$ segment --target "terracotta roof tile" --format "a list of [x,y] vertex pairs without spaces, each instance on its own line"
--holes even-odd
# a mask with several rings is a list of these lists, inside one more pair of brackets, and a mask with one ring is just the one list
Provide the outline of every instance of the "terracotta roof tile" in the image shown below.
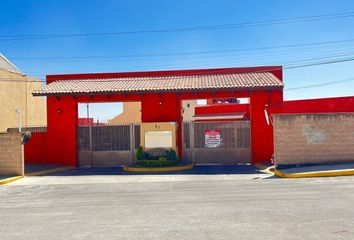
[[203,90],[248,89],[271,88],[283,88],[283,82],[269,72],[255,72],[253,73],[223,74],[205,75],[177,76],[142,77],[119,78],[97,79],[58,80],[47,85],[40,90],[34,91],[33,96],[62,95],[78,95],[101,94],[128,93],[134,92],[157,91],[165,92],[168,91],[182,91]]

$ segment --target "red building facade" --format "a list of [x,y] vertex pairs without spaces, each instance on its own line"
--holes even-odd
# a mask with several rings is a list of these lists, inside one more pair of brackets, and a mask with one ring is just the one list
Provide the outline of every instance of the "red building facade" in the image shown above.
[[[274,113],[308,113],[331,112],[354,112],[354,97],[348,97],[287,101],[283,102],[282,67],[254,67],[250,68],[237,68],[171,71],[143,72],[117,73],[85,74],[55,75],[47,76],[47,88],[33,95],[47,96],[47,113],[48,131],[43,133],[33,133],[30,143],[25,146],[25,158],[26,162],[77,166],[78,156],[77,147],[78,103],[118,102],[131,101],[140,101],[142,109],[142,122],[177,122],[177,144],[178,154],[182,157],[182,114],[181,101],[195,99],[224,99],[249,98],[249,104],[226,103],[218,104],[208,101],[209,105],[195,108],[196,115],[217,115],[239,113],[244,113],[243,118],[251,121],[252,153],[252,163],[270,162],[273,152],[273,128],[266,119]],[[115,89],[109,88],[96,92],[92,90],[111,81],[116,84],[120,81],[126,81],[130,84],[130,79],[138,79],[143,82],[159,79],[164,81],[163,88],[158,89],[159,85],[152,88],[142,88],[138,90],[123,91],[119,88]],[[69,84],[79,83],[82,85],[69,88],[55,86],[55,84],[65,82]],[[267,73],[276,82],[268,82],[259,73]],[[192,80],[193,84],[184,88],[184,83]],[[227,79],[231,77],[235,78],[231,82]],[[94,81],[93,88],[89,86]],[[134,82],[136,86],[141,82]],[[169,89],[173,84],[175,88]],[[258,83],[252,85],[253,81]]]
[[[47,117],[48,129],[47,133],[34,135],[32,141],[26,146],[25,157],[27,162],[59,164],[77,166],[77,139],[78,103],[118,102],[131,101],[141,101],[142,122],[177,122],[177,147],[179,156],[183,156],[182,149],[182,114],[181,101],[195,99],[236,98],[249,98],[250,102],[247,108],[247,113],[251,122],[252,148],[252,163],[269,162],[273,153],[273,128],[267,121],[265,114],[281,113],[283,109],[283,98],[282,67],[277,66],[271,67],[234,68],[175,71],[140,72],[87,74],[49,75],[46,80],[47,85],[45,89],[34,93],[35,96],[47,96]],[[143,81],[145,88],[124,90],[130,85],[140,85]],[[114,86],[125,83],[124,89]],[[150,84],[161,84],[156,87]],[[42,149],[39,154],[38,149]]]

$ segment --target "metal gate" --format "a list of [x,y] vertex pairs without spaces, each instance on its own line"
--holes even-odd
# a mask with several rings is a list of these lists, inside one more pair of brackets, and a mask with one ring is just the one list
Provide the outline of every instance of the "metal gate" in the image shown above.
[[85,126],[78,126],[77,131],[78,161],[79,167],[88,166],[118,166],[133,163],[135,158],[135,149],[139,147],[140,143],[140,125],[134,124],[122,124],[120,125]]
[[[251,163],[252,159],[251,142],[251,132],[250,121],[241,121],[227,122],[183,122],[183,152],[182,161],[189,162],[193,161],[197,164],[222,164]],[[122,124],[121,125],[79,126],[77,130],[78,162],[79,166],[119,166],[133,163],[135,160],[135,151],[140,145],[140,124]]]
[[250,121],[234,121],[232,122],[226,121],[215,122],[184,122],[183,127],[183,160],[193,162],[197,164],[225,164],[248,163],[252,163],[251,134],[251,130]]

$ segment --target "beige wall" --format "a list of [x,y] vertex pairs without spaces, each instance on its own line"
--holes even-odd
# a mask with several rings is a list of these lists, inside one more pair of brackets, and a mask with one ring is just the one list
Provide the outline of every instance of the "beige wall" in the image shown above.
[[21,133],[0,133],[0,176],[15,176],[24,174],[23,151],[23,146],[21,143]]
[[274,160],[277,165],[295,164],[330,163],[336,163],[341,162],[354,161],[354,113],[333,113],[329,114],[283,114],[273,115],[274,135]]
[[[108,120],[108,124],[130,123],[140,123],[141,121],[141,103],[139,102],[124,102],[123,105],[123,112],[115,117],[115,118]],[[186,101],[182,101],[183,115],[183,120],[186,121],[191,121],[195,118],[193,118],[194,114],[194,109],[197,104],[197,100],[190,100]]]
[[1,113],[0,122],[0,132],[4,132],[7,128],[12,127],[18,127],[18,116],[15,110],[17,107],[22,113],[22,125],[46,125],[46,103],[45,98],[41,97],[33,97],[32,94],[33,90],[41,88],[41,82],[30,82],[28,81],[39,80],[30,77],[24,76],[20,74],[7,71],[0,69],[1,88],[0,89],[0,109]]
[[183,121],[193,121],[194,119],[195,112],[195,108],[197,105],[197,100],[184,100],[183,102],[182,100],[183,117]]
[[124,102],[123,105],[123,112],[112,119],[108,120],[108,124],[130,123],[140,123],[141,121],[141,103],[139,102]]

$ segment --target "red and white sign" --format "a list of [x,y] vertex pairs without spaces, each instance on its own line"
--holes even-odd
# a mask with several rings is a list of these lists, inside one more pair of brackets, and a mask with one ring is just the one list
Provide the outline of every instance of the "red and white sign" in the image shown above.
[[219,147],[221,144],[222,139],[221,138],[221,130],[215,129],[205,130],[205,147],[211,148],[214,147]]

